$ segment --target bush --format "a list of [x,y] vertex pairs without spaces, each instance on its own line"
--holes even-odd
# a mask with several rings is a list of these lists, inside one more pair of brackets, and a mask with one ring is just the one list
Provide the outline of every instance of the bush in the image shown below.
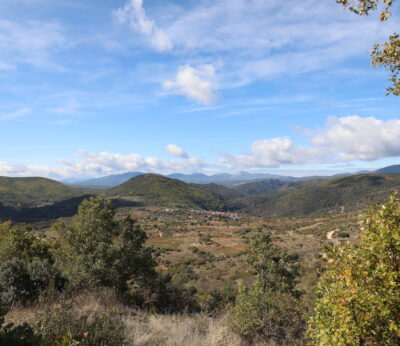
[[60,289],[64,281],[54,267],[54,259],[51,253],[51,247],[49,243],[38,238],[28,226],[22,226],[14,227],[9,223],[1,223],[0,229],[0,303],[4,304],[25,303],[29,300],[37,297],[37,295],[50,286]]
[[317,297],[314,313],[309,322],[308,333],[315,345],[329,344],[344,345],[400,345],[400,198],[394,195],[385,205],[373,207],[366,215],[361,218],[361,239],[358,245],[345,244],[345,246],[333,247],[327,257],[329,266],[321,278],[317,290]]
[[47,310],[36,316],[38,321],[36,326],[37,332],[41,334],[44,339],[44,345],[83,345],[88,346],[111,345],[116,346],[125,345],[124,325],[120,316],[116,314],[96,311],[81,313],[77,312],[73,307],[66,305]]
[[11,259],[0,264],[0,304],[5,305],[11,305],[17,303],[17,304],[26,302],[34,296],[35,292],[34,284],[31,279],[26,264],[22,260],[16,259]]
[[299,298],[301,293],[296,288],[298,275],[298,255],[291,255],[278,249],[272,242],[270,232],[262,230],[254,235],[249,244],[247,261],[257,275],[257,280],[253,285],[240,293],[236,299],[236,303],[229,316],[229,323],[230,329],[250,341],[261,339],[276,343],[293,344],[300,341],[305,330],[305,322],[301,311]]
[[41,260],[37,259],[29,263],[27,267],[36,294],[39,294],[47,289],[52,288],[58,291],[62,290],[66,284],[66,279],[62,277],[60,272],[58,271],[56,267],[47,260]]
[[36,335],[33,329],[29,324],[25,323],[19,326],[15,326],[11,323],[4,325],[4,311],[0,310],[0,345],[9,346],[37,346],[42,345],[42,339],[40,335]]
[[17,228],[13,227],[10,222],[0,224],[0,259],[4,261],[16,258],[24,261],[27,263],[32,261],[35,259],[47,260],[52,261],[52,256],[50,253],[50,244],[36,237],[32,230],[29,226],[20,226]]
[[209,313],[215,316],[224,313],[229,307],[235,303],[236,299],[237,292],[235,288],[229,286],[225,288],[218,290],[214,290],[210,292],[210,295],[205,305],[205,310]]
[[153,290],[157,292],[157,303],[155,306],[159,312],[167,313],[186,312],[196,312],[200,311],[200,307],[197,301],[196,296],[197,291],[192,287],[188,289],[174,284],[171,279],[171,276],[168,274],[160,276],[160,277],[155,284],[158,287]]
[[250,341],[263,340],[280,344],[288,344],[293,345],[301,342],[302,336],[305,330],[306,326],[298,300],[290,294],[282,292],[272,291],[265,292],[260,285],[254,285],[249,288],[238,295],[235,306],[232,310],[229,316],[229,325],[230,329],[244,338]]

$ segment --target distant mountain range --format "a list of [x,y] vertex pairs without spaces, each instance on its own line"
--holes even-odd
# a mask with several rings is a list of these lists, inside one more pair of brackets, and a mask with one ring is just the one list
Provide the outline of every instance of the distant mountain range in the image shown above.
[[389,166],[376,170],[375,173],[388,174],[399,174],[400,172],[400,165],[393,165]]
[[[190,175],[176,174],[171,176],[182,178],[178,179],[154,174],[128,173],[123,177],[116,175],[118,179],[126,179],[127,175],[134,174],[132,178],[117,186],[103,190],[106,195],[112,199],[116,207],[139,207],[152,206],[168,208],[181,208],[236,211],[245,214],[266,217],[292,217],[318,215],[351,211],[358,211],[374,203],[382,203],[391,193],[400,191],[400,164],[376,170],[378,173],[359,174],[339,177],[311,177],[299,179],[292,178],[284,180],[267,178],[262,180],[247,181],[243,184],[228,186],[214,183],[200,184],[184,182],[180,179],[198,179],[202,181],[213,178],[202,174]],[[10,220],[27,222],[44,220],[73,215],[82,199],[94,194],[93,189],[85,190],[77,189],[50,179],[42,178],[20,178],[0,177],[0,221]],[[239,175],[217,175],[217,178],[225,179],[230,178],[236,183],[238,177],[256,178],[252,175],[243,173]]]
[[[202,173],[186,174],[176,173],[163,176],[165,176],[173,179],[177,179],[187,183],[204,184],[214,183],[227,186],[235,186],[245,183],[265,180],[270,179],[278,180],[286,182],[302,180],[317,179],[330,179],[334,177],[343,177],[360,174],[374,173],[389,174],[396,174],[400,173],[400,165],[394,165],[379,169],[375,171],[367,171],[365,170],[353,173],[343,173],[332,176],[314,176],[298,178],[287,176],[278,175],[266,173],[255,173],[241,172],[233,174],[225,173],[210,175],[206,175]],[[64,180],[62,182],[69,185],[73,185],[90,188],[90,187],[106,189],[119,185],[134,177],[145,174],[144,172],[125,172],[127,173],[109,175],[104,177],[83,180],[75,179]]]
[[[222,185],[231,186],[238,185],[245,182],[258,181],[266,179],[276,179],[284,181],[294,181],[298,178],[264,173],[255,173],[239,172],[241,173],[231,174],[225,173],[210,175],[206,175],[201,173],[187,174],[176,173],[174,174],[165,175],[166,177],[180,180],[187,183],[205,184],[214,183]],[[129,172],[121,174],[116,174],[98,178],[83,180],[71,179],[63,181],[63,183],[87,187],[91,186],[101,188],[101,187],[108,188],[119,185],[134,177],[145,174],[142,172]]]

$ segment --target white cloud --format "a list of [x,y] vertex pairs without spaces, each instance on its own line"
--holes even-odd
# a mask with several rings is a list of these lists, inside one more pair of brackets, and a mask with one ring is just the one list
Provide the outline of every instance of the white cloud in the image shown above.
[[17,110],[17,111],[6,114],[0,115],[0,120],[13,120],[24,115],[31,113],[31,109],[25,108]]
[[174,47],[169,37],[164,30],[160,29],[155,23],[154,21],[148,18],[145,11],[143,7],[143,0],[130,0],[124,7],[114,11],[114,16],[120,23],[124,23],[128,22],[133,30],[143,35],[148,38],[151,46],[158,51],[162,52],[169,51]]
[[59,69],[61,68],[51,61],[51,57],[52,53],[60,49],[64,49],[68,44],[63,34],[63,28],[58,22],[48,22],[26,21],[23,24],[15,22],[0,19],[0,69],[11,69],[20,64],[28,64],[35,67],[44,68]]
[[317,148],[307,147],[296,147],[291,140],[287,138],[274,138],[272,139],[266,139],[253,142],[251,146],[251,152],[247,154],[237,155],[233,155],[229,154],[219,160],[222,163],[226,164],[230,167],[237,168],[259,168],[266,167],[271,168],[278,167],[281,165],[292,165],[319,162],[323,159],[326,153],[325,153]]
[[166,160],[153,157],[144,157],[138,154],[123,154],[104,152],[94,153],[81,150],[77,152],[77,160],[68,160],[60,159],[58,166],[48,166],[30,165],[10,164],[6,162],[0,162],[0,175],[21,176],[42,176],[56,178],[81,177],[96,177],[132,171],[137,171],[168,174],[177,172],[188,173],[200,172],[209,165],[199,158],[189,157],[184,160]]
[[368,161],[391,157],[400,157],[400,119],[381,120],[374,117],[363,118],[355,115],[339,118],[331,117],[324,128],[315,131],[307,129],[303,130],[303,134],[310,138],[311,146],[297,146],[288,138],[275,138],[256,141],[252,143],[250,153],[234,155],[228,154],[218,160],[232,168],[247,168],[278,167],[282,165],[296,165],[359,160]]
[[196,69],[188,65],[182,66],[179,68],[174,81],[166,81],[162,84],[164,89],[172,94],[183,95],[189,99],[201,104],[206,105],[212,104],[216,101],[217,97],[215,85],[215,68],[211,65],[207,64]]
[[[393,17],[388,23],[381,23],[372,15],[363,19],[345,10],[334,1],[303,0],[300,4],[298,0],[271,0],[267,1],[253,0],[203,0],[189,6],[168,2],[164,2],[152,13],[157,22],[163,21],[163,33],[170,43],[167,49],[173,49],[181,65],[183,60],[178,57],[200,60],[210,56],[221,60],[223,65],[220,69],[222,89],[238,87],[270,78],[328,70],[335,66],[335,72],[343,62],[355,57],[367,57],[373,43],[386,39],[389,34],[397,30],[400,21]],[[154,30],[157,26],[145,16],[141,0],[131,0],[124,8],[116,11],[116,17],[123,21],[130,20],[135,29],[152,39]]]
[[355,115],[339,118],[331,118],[326,128],[319,131],[312,137],[312,142],[315,146],[331,148],[339,153],[339,157],[343,160],[373,160],[386,157],[391,157],[400,156],[400,120],[396,119],[385,120],[380,120],[374,117],[363,118]]
[[190,157],[189,156],[185,150],[174,144],[170,144],[166,146],[166,151],[172,155],[182,158],[186,159]]

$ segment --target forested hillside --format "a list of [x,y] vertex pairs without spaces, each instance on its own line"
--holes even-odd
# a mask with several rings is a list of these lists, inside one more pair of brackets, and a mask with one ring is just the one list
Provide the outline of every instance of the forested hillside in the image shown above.
[[219,210],[223,210],[224,206],[223,199],[216,194],[210,192],[195,185],[187,184],[177,179],[173,179],[158,175],[150,174],[144,174],[131,179],[127,182],[120,185],[108,191],[108,195],[115,198],[130,198],[136,200],[144,205],[150,205],[174,208],[176,207],[185,208],[197,208]]
[[253,215],[264,216],[287,217],[313,215],[320,215],[328,213],[337,213],[348,211],[362,210],[371,204],[385,201],[391,193],[400,189],[400,175],[389,175],[367,174],[320,181],[316,183],[305,186],[301,186],[295,183],[278,190],[260,195],[257,195],[239,199],[232,201],[232,206],[241,212]]
[[0,177],[0,205],[11,207],[38,207],[50,204],[71,198],[80,196],[84,194],[83,192],[71,187],[50,179],[35,177],[20,178]]

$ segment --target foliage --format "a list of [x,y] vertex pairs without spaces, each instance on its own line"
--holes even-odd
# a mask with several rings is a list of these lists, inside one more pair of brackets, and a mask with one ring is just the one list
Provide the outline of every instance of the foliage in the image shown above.
[[229,325],[232,331],[249,340],[266,340],[281,344],[294,344],[301,339],[305,329],[305,322],[303,318],[303,313],[297,299],[290,294],[272,290],[266,291],[257,283],[242,292],[237,296],[236,305],[229,317]]
[[297,284],[297,277],[299,276],[297,263],[298,259],[298,255],[290,255],[278,249],[272,242],[271,233],[262,229],[254,235],[250,242],[247,261],[256,273],[257,274],[258,282],[263,291],[277,291],[286,292],[298,296],[299,292],[294,288]]
[[0,223],[0,259],[4,261],[12,259],[16,257],[27,262],[29,262],[35,259],[46,260],[52,261],[52,257],[50,253],[50,244],[37,237],[29,226],[21,225],[17,227],[13,227],[10,222]]
[[151,249],[144,246],[147,236],[133,220],[129,219],[119,221],[115,220],[115,211],[109,202],[100,196],[83,201],[71,223],[57,222],[53,228],[60,234],[60,248],[56,252],[57,263],[73,288],[89,288],[99,286],[114,287],[123,292],[128,290],[128,284],[130,280],[145,282],[154,278],[155,274],[154,269],[155,263],[152,258]]
[[329,267],[322,277],[317,289],[318,297],[315,307],[315,311],[309,323],[309,334],[317,345],[367,345],[394,345],[400,343],[400,198],[394,194],[385,205],[373,207],[361,220],[361,240],[359,245],[349,245],[338,247],[334,247],[329,254]]
[[167,313],[180,312],[184,312],[191,313],[200,311],[200,307],[197,301],[196,296],[196,290],[192,287],[187,289],[187,288],[177,285],[171,282],[171,278],[168,274],[160,277],[159,281],[157,282],[158,290],[158,300],[157,307],[159,312]]
[[237,293],[236,289],[230,286],[228,286],[222,289],[216,289],[210,292],[210,295],[205,305],[205,310],[209,313],[213,315],[218,315],[225,312],[230,306],[235,304]]
[[[337,3],[341,4],[346,7],[353,12],[360,15],[368,15],[372,11],[377,10],[380,0],[337,0]],[[390,14],[389,9],[392,5],[394,0],[383,0],[384,5],[385,3],[385,8],[381,15],[381,20],[386,20]],[[383,14],[388,13],[385,15]]]
[[34,285],[31,279],[25,262],[16,258],[0,263],[0,304],[5,305],[10,305],[24,303],[33,297],[35,292]]
[[388,94],[400,95],[400,81],[399,77],[400,67],[400,38],[398,34],[394,34],[389,37],[389,41],[381,44],[375,44],[371,53],[373,66],[379,66],[386,67],[392,74],[390,80],[394,86],[387,88]]
[[115,212],[110,203],[101,196],[83,202],[79,208],[78,212],[69,225],[59,221],[54,227],[60,235],[60,246],[56,253],[57,263],[64,275],[68,278],[71,288],[82,289],[103,286],[115,288],[128,303],[148,309],[153,309],[173,311],[184,309],[193,309],[193,297],[185,289],[181,289],[170,283],[170,279],[159,277],[155,270],[155,262],[152,256],[152,249],[145,246],[147,235],[134,220],[128,218],[116,221]]
[[305,325],[298,298],[301,294],[296,288],[298,273],[297,263],[298,256],[286,254],[273,245],[270,232],[260,229],[253,237],[249,245],[247,261],[257,275],[257,281],[251,286],[238,294],[235,306],[230,313],[229,324],[231,329],[243,337],[252,340],[259,338],[274,342],[293,342],[301,337],[305,329]]
[[[392,73],[390,80],[394,86],[387,88],[388,94],[400,95],[400,80],[398,77],[400,70],[400,40],[398,34],[394,34],[389,37],[389,41],[382,44],[375,44],[371,52],[372,62],[373,66],[380,66],[384,67]],[[367,15],[372,11],[377,10],[380,0],[337,0],[337,2],[348,8],[353,12],[359,15]],[[391,15],[390,9],[394,2],[394,0],[381,0],[384,4],[384,8],[380,15],[380,21],[387,21]]]
[[34,330],[29,324],[25,323],[19,326],[15,327],[12,323],[4,324],[4,311],[0,309],[0,345],[5,346],[11,345],[16,346],[37,346],[41,345],[42,339],[40,335],[35,334]]
[[4,304],[25,303],[34,298],[43,291],[50,287],[61,289],[65,281],[54,266],[54,259],[51,253],[51,244],[43,239],[38,238],[34,233],[30,227],[21,225],[17,227],[13,227],[10,222],[0,224],[0,302]]
[[77,312],[72,306],[66,305],[62,305],[54,308],[49,308],[37,316],[37,331],[44,338],[43,345],[63,345],[61,346],[82,345],[94,346],[103,345],[114,345],[116,346],[125,345],[124,330],[124,325],[121,317],[117,314],[98,311],[91,311],[83,313]]

